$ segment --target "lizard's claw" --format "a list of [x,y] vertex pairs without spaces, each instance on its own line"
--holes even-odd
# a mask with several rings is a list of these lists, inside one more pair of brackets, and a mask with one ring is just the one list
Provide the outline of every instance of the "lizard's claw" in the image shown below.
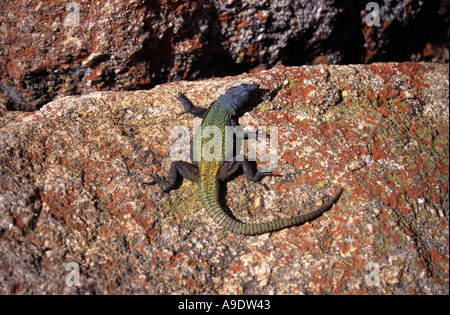
[[265,176],[278,177],[283,177],[283,175],[279,174],[274,174],[270,172],[265,172],[267,173],[263,175]]
[[158,184],[162,186],[167,186],[168,183],[167,182],[164,178],[159,176],[160,175],[155,174],[151,174],[150,177],[154,180],[150,182],[145,182],[142,184],[149,185],[153,185]]
[[262,186],[268,191],[270,191],[270,188],[265,184],[259,181],[257,181],[255,182]]
[[157,184],[164,188],[160,194],[160,197],[162,197],[166,194],[171,190],[169,186],[169,182],[162,177],[156,174],[151,174],[150,176],[154,179],[152,180],[154,181],[142,183],[146,185],[153,185]]
[[274,174],[271,172],[266,172],[258,171],[254,176],[250,178],[248,177],[251,181],[255,182],[262,186],[267,190],[269,191],[270,190],[268,186],[265,184],[261,182],[264,177],[281,177],[283,176],[278,174]]

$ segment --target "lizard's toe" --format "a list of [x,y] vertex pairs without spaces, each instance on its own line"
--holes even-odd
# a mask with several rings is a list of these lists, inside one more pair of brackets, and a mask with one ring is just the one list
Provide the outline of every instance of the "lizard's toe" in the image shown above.
[[154,180],[150,182],[145,182],[142,184],[149,185],[153,185],[158,184],[162,186],[167,186],[167,181],[158,175],[154,174],[151,174],[150,177]]

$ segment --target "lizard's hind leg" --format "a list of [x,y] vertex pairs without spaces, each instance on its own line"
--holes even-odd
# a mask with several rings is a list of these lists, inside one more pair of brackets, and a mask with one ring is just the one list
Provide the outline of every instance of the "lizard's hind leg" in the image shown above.
[[283,175],[275,174],[271,173],[273,172],[267,172],[255,171],[255,169],[249,161],[245,159],[246,160],[242,161],[242,165],[243,171],[247,179],[253,182],[255,182],[259,184],[265,188],[266,190],[270,190],[268,186],[260,181],[267,176],[277,177],[281,177]]
[[243,161],[234,161],[236,160],[226,162],[223,164],[217,176],[220,181],[226,181],[230,179],[241,167],[247,179],[253,182],[255,182],[261,185],[266,189],[269,190],[268,186],[261,182],[262,179],[267,176],[276,176],[278,177],[282,175],[274,174],[271,172],[265,172],[255,171],[255,167],[253,167],[251,163],[246,159]]
[[153,181],[145,184],[150,185],[158,184],[164,188],[162,194],[168,193],[169,191],[177,189],[181,186],[184,177],[185,178],[194,182],[198,182],[199,172],[197,165],[192,164],[184,161],[174,161],[171,165],[167,179],[165,179],[157,175],[153,174],[151,176],[153,179]]

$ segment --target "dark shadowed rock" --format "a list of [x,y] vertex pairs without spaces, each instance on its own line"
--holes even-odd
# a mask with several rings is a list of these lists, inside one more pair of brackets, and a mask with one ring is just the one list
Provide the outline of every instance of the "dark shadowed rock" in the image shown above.
[[279,64],[285,65],[370,63],[376,61],[427,61],[448,62],[448,1],[423,1],[419,0],[385,1],[380,7],[380,25],[369,26],[365,21],[372,10],[366,10],[367,1],[294,1],[290,0],[264,1],[205,0],[187,1],[100,0],[54,1],[4,0],[0,2],[0,115],[5,109],[34,111],[58,96],[84,94],[99,90],[135,90],[151,88],[158,84],[181,79],[196,79],[229,75],[269,68]]

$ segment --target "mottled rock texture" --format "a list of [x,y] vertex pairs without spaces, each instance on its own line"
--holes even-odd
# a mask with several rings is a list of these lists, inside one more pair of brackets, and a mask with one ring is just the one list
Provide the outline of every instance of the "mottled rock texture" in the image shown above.
[[77,0],[72,2],[64,0],[45,1],[17,0],[1,0],[0,5],[0,114],[6,109],[35,110],[58,96],[82,94],[100,90],[138,90],[151,88],[158,84],[181,79],[188,80],[238,74],[282,64],[286,66],[325,63],[334,64],[367,63],[378,61],[427,61],[448,62],[448,43],[449,39],[448,16],[448,0],[430,1],[414,0],[380,1],[380,26],[368,26],[365,21],[372,10],[366,10],[367,1],[341,0],[302,1],[286,0],[243,1],[239,0],[190,0],[186,1],[172,0]]
[[[32,113],[8,111],[0,119],[0,294],[105,294],[173,294],[448,294],[449,238],[448,187],[449,145],[448,66],[428,63],[381,63],[373,65],[282,67],[256,73],[194,82],[186,81],[162,85],[148,91],[120,92],[101,92],[55,100]],[[325,195],[340,187],[345,189],[341,198],[331,210],[312,223],[256,237],[234,235],[217,227],[198,201],[196,184],[186,182],[176,191],[162,197],[160,187],[143,185],[152,173],[166,175],[170,164],[169,151],[175,139],[170,137],[172,127],[179,125],[192,127],[193,121],[175,97],[181,91],[197,105],[205,107],[228,88],[241,83],[257,83],[269,92],[278,90],[241,118],[242,126],[278,126],[279,178],[267,178],[263,181],[272,188],[269,192],[239,176],[224,188],[223,197],[234,215],[243,221],[256,222],[303,213],[321,204]],[[67,286],[74,283],[69,262],[80,268],[79,286]]]

